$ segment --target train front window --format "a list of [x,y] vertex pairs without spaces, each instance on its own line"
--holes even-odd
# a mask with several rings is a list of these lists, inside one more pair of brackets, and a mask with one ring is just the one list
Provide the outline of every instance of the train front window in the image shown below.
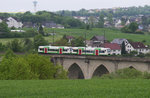
[[40,51],[44,51],[44,48],[40,48]]

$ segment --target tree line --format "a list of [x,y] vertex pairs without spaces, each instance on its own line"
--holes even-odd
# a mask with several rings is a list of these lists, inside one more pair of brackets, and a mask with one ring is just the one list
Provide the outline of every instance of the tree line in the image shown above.
[[45,11],[39,11],[35,13],[36,14],[29,12],[31,11],[28,11],[24,13],[18,13],[14,14],[8,13],[0,13],[0,19],[4,20],[9,17],[12,17],[24,23],[27,22],[31,22],[33,24],[37,24],[47,22],[53,22],[58,24],[62,24],[64,27],[69,28],[80,28],[84,26],[84,25],[85,24],[80,21],[71,17],[66,16],[62,16],[51,12]]
[[107,15],[111,14],[115,17],[130,16],[142,15],[140,14],[145,15],[150,15],[150,11],[148,10],[150,10],[150,6],[146,5],[145,6],[141,7],[143,6],[134,7],[136,6],[130,7],[119,8],[113,9],[114,8],[110,9],[101,9],[99,12],[96,8],[95,10],[93,9],[91,14],[89,11],[90,10],[82,9],[78,11],[71,11],[67,10],[57,11],[56,13],[63,16],[88,16],[86,17],[93,16],[97,16],[97,17],[101,15],[99,14],[104,14],[105,16],[109,16]]

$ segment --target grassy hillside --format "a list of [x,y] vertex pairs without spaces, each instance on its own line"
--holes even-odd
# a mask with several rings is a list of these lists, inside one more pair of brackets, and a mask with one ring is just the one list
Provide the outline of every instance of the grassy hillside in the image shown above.
[[0,81],[0,97],[3,98],[9,98],[13,97],[18,98],[148,98],[150,95],[149,90],[150,92],[150,80],[124,80],[126,79],[120,80],[108,80],[94,79],[92,80],[44,80],[39,80],[21,81],[23,80],[17,81]]
[[150,34],[146,33],[148,34],[142,35],[138,34],[134,34],[122,33],[121,31],[113,29],[107,29],[99,28],[95,28],[91,30],[77,29],[47,29],[44,31],[48,32],[52,32],[54,31],[58,34],[55,36],[61,36],[65,34],[67,35],[76,36],[83,36],[84,38],[85,34],[86,31],[87,35],[87,39],[89,39],[93,37],[95,35],[104,35],[104,31],[105,33],[106,39],[110,41],[111,41],[116,38],[124,38],[129,39],[135,41],[140,41],[140,42],[144,40],[146,40],[146,44],[150,44]]
[[[144,40],[146,40],[145,44],[149,44],[150,46],[150,34],[146,33],[148,34],[143,35],[135,34],[131,34],[123,33],[120,31],[119,30],[105,29],[96,28],[91,30],[77,29],[54,29],[46,28],[45,31],[47,33],[52,33],[53,31],[57,34],[54,36],[55,40],[55,41],[60,39],[64,34],[77,37],[80,36],[81,36],[85,37],[85,33],[86,31],[87,38],[88,40],[94,36],[95,35],[104,35],[104,31],[105,32],[106,38],[107,40],[111,41],[116,38],[124,38],[129,39],[135,41],[140,41],[140,42]],[[8,42],[9,41],[13,40],[15,38],[3,38],[5,39],[0,39],[0,42],[4,43],[4,44]],[[50,37],[45,37],[46,40],[50,42],[52,42],[52,36],[48,36]],[[23,38],[18,38],[21,39]],[[33,39],[32,37],[31,39]]]

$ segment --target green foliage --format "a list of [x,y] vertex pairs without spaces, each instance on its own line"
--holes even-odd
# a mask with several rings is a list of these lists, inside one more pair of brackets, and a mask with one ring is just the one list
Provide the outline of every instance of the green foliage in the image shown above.
[[104,15],[102,13],[99,17],[98,27],[101,28],[105,27],[104,26]]
[[143,73],[143,78],[146,79],[150,79],[150,73],[146,72]]
[[125,43],[124,41],[121,46],[121,53],[122,55],[126,54],[126,50]]
[[132,22],[129,26],[129,30],[130,28],[131,32],[135,33],[138,28],[138,24],[135,22]]
[[68,40],[66,37],[66,35],[64,35],[60,40],[56,41],[54,45],[57,46],[68,46],[69,45]]
[[14,40],[8,43],[7,46],[9,48],[13,51],[16,52],[21,52],[22,51],[22,47],[21,43],[18,39],[14,39]]
[[132,22],[129,26],[126,26],[121,29],[122,32],[127,33],[140,34],[145,34],[141,31],[137,31],[138,27],[138,24],[136,22]]
[[39,34],[40,35],[36,35],[34,38],[34,46],[35,50],[37,50],[39,46],[49,45],[48,44],[48,43],[44,38],[43,36]]
[[85,46],[84,41],[86,40],[84,38],[80,36],[80,37],[75,38],[72,42],[72,46],[79,47]]
[[100,78],[105,79],[130,79],[143,78],[143,73],[133,68],[124,68],[126,69],[121,69],[116,71],[116,72],[109,74],[104,75]]
[[39,30],[39,34],[40,34],[44,36],[44,31],[42,25],[40,23]]
[[55,68],[53,64],[49,61],[49,59],[43,56],[39,56],[38,54],[29,54],[31,55],[27,55],[26,58],[25,58],[31,68],[31,71],[34,75],[33,79],[35,76],[39,76],[36,78],[41,79],[53,79],[54,78]]
[[56,71],[54,77],[56,79],[68,79],[67,74],[68,76],[68,72],[64,70],[62,66],[56,65],[58,66],[54,66],[57,67],[55,69]]
[[45,57],[46,56],[41,56],[37,54],[28,54],[24,56],[15,56],[11,53],[13,52],[9,50],[4,57],[0,64],[0,80],[23,80],[38,79],[42,80],[51,79],[67,79],[67,72],[60,66],[54,66],[52,62],[50,62],[49,58]]
[[10,32],[10,31],[7,24],[5,23],[7,22],[2,21],[4,22],[0,23],[0,32],[6,33]]
[[34,49],[33,41],[28,38],[27,38],[23,39],[22,43],[23,41],[23,47],[24,45],[23,51],[32,51],[30,50]]
[[5,54],[4,58],[9,59],[13,58],[11,57],[16,57],[16,56],[11,49],[8,49]]
[[6,47],[4,44],[0,43],[0,52],[5,51]]

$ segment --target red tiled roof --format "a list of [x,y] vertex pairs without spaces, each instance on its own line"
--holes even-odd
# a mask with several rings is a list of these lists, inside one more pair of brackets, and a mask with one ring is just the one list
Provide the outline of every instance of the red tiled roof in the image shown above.
[[130,42],[130,43],[133,47],[133,48],[137,49],[142,48],[148,48],[146,47],[145,46],[143,43],[139,42]]
[[67,39],[74,39],[74,37],[72,36],[66,36]]
[[110,48],[112,50],[121,50],[121,48],[118,44],[114,43],[105,43],[101,45],[102,47],[106,48]]

